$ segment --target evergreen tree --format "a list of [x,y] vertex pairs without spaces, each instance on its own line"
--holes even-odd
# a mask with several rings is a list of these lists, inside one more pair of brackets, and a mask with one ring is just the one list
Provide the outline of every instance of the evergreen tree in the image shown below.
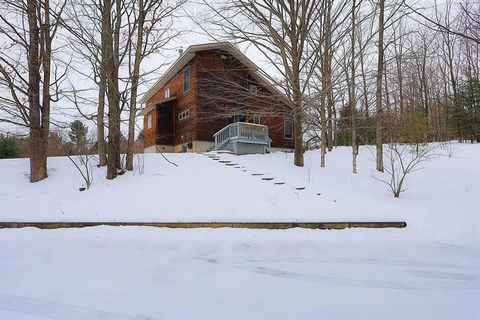
[[72,144],[73,142],[75,146],[77,150],[77,151],[82,147],[83,147],[86,141],[86,137],[88,132],[88,128],[80,121],[76,120],[70,123],[70,129],[69,136],[71,140]]

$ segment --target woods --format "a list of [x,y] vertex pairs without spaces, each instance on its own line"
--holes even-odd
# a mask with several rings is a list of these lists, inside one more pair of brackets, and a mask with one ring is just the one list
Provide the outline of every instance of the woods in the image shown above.
[[[480,7],[478,3],[465,1],[455,3],[449,0],[424,9],[407,2],[344,0],[340,1],[282,0],[201,1],[107,0],[32,0],[24,1],[4,0],[0,5],[0,133],[28,137],[30,164],[30,182],[46,179],[49,143],[57,130],[66,130],[73,119],[84,121],[92,134],[99,166],[106,166],[106,179],[134,169],[135,138],[143,127],[137,116],[144,106],[138,104],[140,96],[170,61],[153,64],[144,61],[178,49],[181,37],[196,27],[203,36],[198,39],[225,40],[235,44],[242,51],[250,50],[264,67],[263,75],[278,91],[279,99],[287,104],[287,110],[280,115],[293,121],[294,165],[304,167],[304,149],[319,147],[321,155],[319,166],[328,168],[328,155],[338,145],[352,146],[352,170],[355,174],[359,145],[375,145],[376,171],[384,172],[384,145],[396,143],[421,143],[452,140],[480,142]],[[201,17],[184,12],[187,4],[199,10]],[[236,88],[229,95],[245,95],[243,88]],[[176,21],[187,21],[193,28],[178,25]],[[222,116],[235,114],[234,110],[224,110]],[[220,117],[219,113],[203,115],[213,118]]]

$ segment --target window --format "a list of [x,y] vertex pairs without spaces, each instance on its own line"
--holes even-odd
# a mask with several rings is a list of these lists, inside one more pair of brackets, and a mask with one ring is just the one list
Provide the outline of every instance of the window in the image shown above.
[[169,85],[165,87],[164,92],[164,98],[169,98],[170,96],[170,89]]
[[188,109],[184,111],[180,113],[179,112],[178,119],[178,120],[182,120],[189,116],[189,109]]
[[252,123],[256,124],[260,124],[261,120],[260,116],[253,116],[250,120],[249,122]]
[[247,117],[244,115],[235,115],[233,116],[233,120],[234,124],[236,122],[245,122],[247,121]]
[[152,114],[149,114],[147,118],[147,129],[151,129],[152,127]]
[[293,122],[290,120],[285,119],[284,122],[284,138],[288,139],[292,139],[293,137]]
[[190,67],[188,67],[184,69],[183,74],[183,91],[185,92],[189,90],[190,86]]
[[257,94],[258,89],[256,85],[250,85],[250,93],[255,94]]

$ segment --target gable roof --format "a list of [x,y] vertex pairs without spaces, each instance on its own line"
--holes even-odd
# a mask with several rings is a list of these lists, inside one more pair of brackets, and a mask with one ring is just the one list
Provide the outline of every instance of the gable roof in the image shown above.
[[140,100],[140,103],[144,103],[154,95],[159,90],[192,59],[195,57],[196,52],[219,49],[220,50],[225,50],[246,66],[251,73],[252,77],[256,80],[273,94],[277,95],[283,99],[286,99],[285,95],[283,94],[264,77],[259,72],[260,68],[256,65],[237,48],[229,42],[216,42],[212,43],[197,44],[189,46],[185,52],[171,65],[159,80],[144,94]]

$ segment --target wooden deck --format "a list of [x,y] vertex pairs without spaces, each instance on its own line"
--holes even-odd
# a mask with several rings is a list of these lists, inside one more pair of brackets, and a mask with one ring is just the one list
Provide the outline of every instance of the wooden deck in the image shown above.
[[33,227],[41,229],[77,228],[100,226],[143,226],[163,228],[237,228],[260,229],[289,229],[293,228],[320,229],[326,230],[333,229],[360,228],[404,228],[408,225],[403,221],[397,222],[0,222],[0,229],[9,228],[18,228]]

